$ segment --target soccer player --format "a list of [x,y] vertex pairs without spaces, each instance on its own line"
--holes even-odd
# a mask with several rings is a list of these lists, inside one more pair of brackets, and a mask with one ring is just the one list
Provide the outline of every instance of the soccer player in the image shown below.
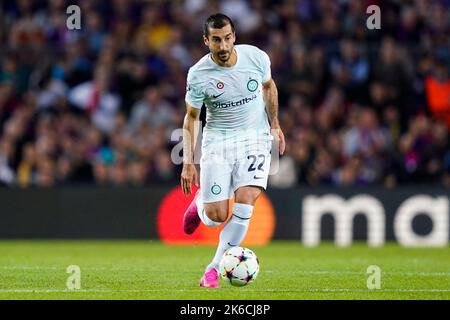
[[232,210],[232,216],[220,234],[218,248],[212,261],[206,268],[203,276],[200,281],[200,286],[218,289],[218,269],[221,257],[226,250],[234,246],[239,246],[246,234],[255,203],[262,190],[266,188],[270,165],[272,140],[279,142],[279,153],[283,154],[285,147],[284,136],[278,121],[278,95],[276,85],[271,77],[270,60],[265,52],[251,45],[234,45],[236,37],[234,25],[231,19],[221,13],[210,16],[205,22],[203,28],[203,39],[210,52],[189,69],[187,80],[187,88],[185,100],[187,109],[183,125],[183,168],[181,176],[181,186],[185,195],[190,195],[192,191],[192,184],[198,186],[198,175],[194,162],[195,135],[194,128],[198,123],[202,105],[206,106],[207,113],[201,148],[202,154],[200,161],[200,188],[184,215],[184,232],[191,235],[202,221],[206,226],[219,226],[228,219],[228,201],[234,194],[235,200]]

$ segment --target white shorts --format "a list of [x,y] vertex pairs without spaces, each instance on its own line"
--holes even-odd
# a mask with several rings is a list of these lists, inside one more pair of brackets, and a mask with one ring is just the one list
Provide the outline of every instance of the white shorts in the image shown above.
[[271,141],[261,141],[257,143],[246,142],[237,144],[232,148],[226,149],[226,152],[219,147],[215,147],[211,145],[202,149],[202,156],[200,162],[200,186],[202,199],[204,203],[208,203],[226,200],[232,198],[235,191],[239,188],[245,186],[258,186],[266,190],[271,160]]

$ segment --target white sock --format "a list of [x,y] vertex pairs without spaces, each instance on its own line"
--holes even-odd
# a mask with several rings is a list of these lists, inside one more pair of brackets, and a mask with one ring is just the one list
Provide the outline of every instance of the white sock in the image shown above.
[[196,200],[197,212],[202,222],[207,226],[211,227],[216,226],[220,226],[221,224],[220,222],[216,222],[211,220],[206,214],[201,196],[198,196]]
[[232,216],[226,225],[223,229],[220,234],[219,243],[217,250],[212,262],[207,266],[206,271],[213,267],[218,271],[220,261],[225,251],[234,246],[239,246],[245,237],[253,211],[253,206],[245,204],[238,203],[234,203],[232,210]]

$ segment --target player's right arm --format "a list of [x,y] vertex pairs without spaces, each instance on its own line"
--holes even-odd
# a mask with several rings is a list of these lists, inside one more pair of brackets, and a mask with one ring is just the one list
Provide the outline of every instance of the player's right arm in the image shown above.
[[198,187],[198,174],[194,162],[194,150],[196,143],[195,125],[198,124],[201,109],[195,108],[188,103],[186,103],[187,110],[186,114],[184,118],[183,127],[183,168],[181,176],[181,185],[183,192],[186,196],[191,194],[192,190],[192,184]]

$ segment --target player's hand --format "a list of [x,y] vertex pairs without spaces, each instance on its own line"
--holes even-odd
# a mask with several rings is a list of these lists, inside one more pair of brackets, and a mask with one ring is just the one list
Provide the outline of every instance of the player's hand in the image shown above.
[[279,145],[279,151],[280,155],[283,155],[285,151],[286,144],[284,135],[280,127],[272,127],[272,134]]
[[182,171],[181,178],[181,184],[182,190],[185,196],[187,196],[191,194],[192,190],[192,184],[193,184],[198,187],[199,183],[198,182],[198,176],[197,171],[194,164],[185,164]]

